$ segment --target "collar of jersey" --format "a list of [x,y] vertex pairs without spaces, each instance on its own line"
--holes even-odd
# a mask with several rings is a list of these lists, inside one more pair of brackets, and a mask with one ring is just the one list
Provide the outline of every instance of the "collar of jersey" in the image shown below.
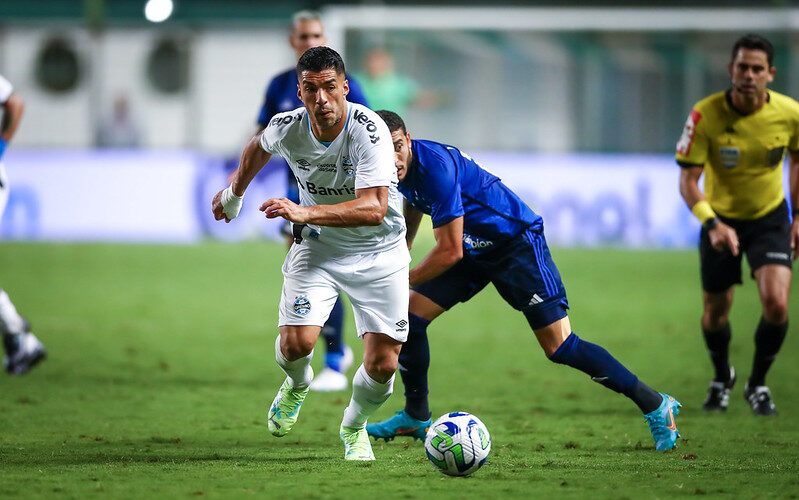
[[[307,112],[306,115],[308,118],[308,129],[311,136],[320,144],[327,148],[335,141],[326,142],[318,139],[313,132],[311,128],[309,116]],[[345,121],[345,125],[342,131],[339,135],[347,130],[349,118],[350,110],[350,104],[351,103],[347,102],[347,116]],[[339,137],[337,135],[336,139]]]
[[729,109],[740,116],[745,117],[751,116],[756,114],[763,110],[767,104],[769,104],[771,100],[769,89],[766,89],[766,99],[764,104],[762,108],[752,113],[744,113],[734,106],[731,96],[731,89],[725,91],[725,101]]

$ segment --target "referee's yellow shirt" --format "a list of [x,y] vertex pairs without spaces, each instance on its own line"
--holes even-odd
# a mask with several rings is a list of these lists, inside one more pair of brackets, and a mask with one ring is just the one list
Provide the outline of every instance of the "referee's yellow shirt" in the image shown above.
[[709,96],[696,104],[687,119],[683,133],[677,145],[676,158],[678,163],[683,166],[695,165],[704,166],[704,192],[715,212],[729,218],[749,220],[761,217],[776,208],[784,200],[782,165],[786,150],[794,151],[799,150],[799,103],[791,98],[768,89],[768,100],[760,110],[750,115],[742,115],[732,107],[726,92],[720,92]]

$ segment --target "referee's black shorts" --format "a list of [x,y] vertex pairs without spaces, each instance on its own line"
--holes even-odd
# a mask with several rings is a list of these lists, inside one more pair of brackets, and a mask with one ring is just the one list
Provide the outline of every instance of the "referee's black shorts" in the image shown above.
[[788,213],[787,202],[783,201],[777,208],[760,218],[751,220],[732,219],[719,216],[721,221],[735,229],[740,243],[740,253],[736,258],[729,250],[717,251],[711,245],[707,232],[703,227],[700,237],[700,262],[702,285],[704,290],[709,293],[721,293],[733,285],[742,283],[741,260],[745,253],[753,276],[757,269],[766,264],[778,264],[791,268],[792,262],[790,243],[790,224]]

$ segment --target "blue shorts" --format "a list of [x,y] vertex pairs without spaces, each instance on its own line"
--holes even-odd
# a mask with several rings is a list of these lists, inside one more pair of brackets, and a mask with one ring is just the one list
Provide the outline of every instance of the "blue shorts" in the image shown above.
[[551,256],[543,234],[528,229],[492,251],[478,255],[464,255],[462,260],[442,274],[417,286],[413,290],[429,299],[447,311],[457,303],[468,301],[489,283],[493,284],[503,299],[515,309],[522,311],[533,329],[539,329],[565,317],[569,308],[564,287],[558,270]]

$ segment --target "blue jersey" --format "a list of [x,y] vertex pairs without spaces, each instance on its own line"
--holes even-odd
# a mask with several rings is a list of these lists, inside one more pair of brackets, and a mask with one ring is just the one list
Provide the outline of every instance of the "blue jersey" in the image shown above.
[[[275,114],[296,109],[304,105],[297,95],[297,89],[298,81],[295,69],[291,68],[273,78],[266,89],[265,98],[258,116],[257,123],[264,128]],[[346,101],[369,106],[359,84],[353,79],[347,76],[350,91]]]
[[411,145],[413,156],[405,177],[399,184],[398,188],[413,208],[431,216],[434,228],[446,224],[463,215],[464,223],[463,246],[466,254],[479,254],[493,249],[520,234],[528,228],[539,233],[543,231],[543,220],[497,177],[482,168],[471,158],[454,147],[430,141],[413,140]]

